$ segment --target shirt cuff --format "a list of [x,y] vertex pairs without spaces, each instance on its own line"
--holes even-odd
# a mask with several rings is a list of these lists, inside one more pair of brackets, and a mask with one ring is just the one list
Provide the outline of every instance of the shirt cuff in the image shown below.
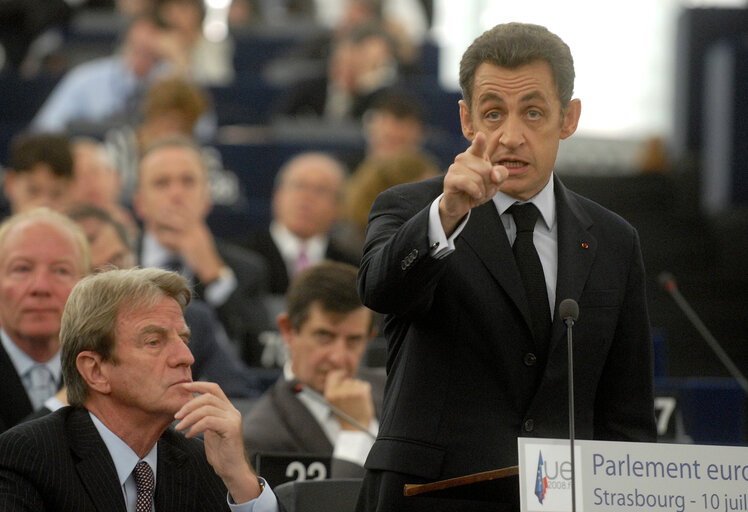
[[279,509],[277,499],[270,487],[265,480],[260,477],[257,478],[263,482],[264,487],[260,495],[256,498],[245,503],[239,504],[234,503],[229,493],[227,493],[227,503],[232,511],[241,512],[278,512]]
[[[354,430],[341,430],[335,443],[333,454],[333,458],[357,464],[363,467],[370,450],[375,440],[366,433]],[[373,419],[369,429],[375,436],[378,431],[378,421]]]
[[454,242],[464,228],[470,216],[470,211],[458,225],[450,237],[448,239],[442,226],[438,208],[440,200],[444,194],[440,194],[431,204],[429,211],[428,236],[429,237],[430,255],[437,259],[441,259],[454,252],[455,248]]
[[220,307],[226,302],[237,287],[237,279],[233,272],[231,272],[205,286],[205,298],[207,303],[214,307]]

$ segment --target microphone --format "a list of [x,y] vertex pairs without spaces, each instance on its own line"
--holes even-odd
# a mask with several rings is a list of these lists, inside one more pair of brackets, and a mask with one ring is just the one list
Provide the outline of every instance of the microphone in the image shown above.
[[663,288],[673,299],[688,319],[697,330],[728,371],[736,380],[747,395],[748,393],[748,381],[731,359],[697,314],[679,291],[675,278],[671,273],[663,271],[658,276],[658,282]]
[[359,430],[365,433],[374,440],[376,440],[376,436],[371,433],[366,427],[339,408],[333,405],[321,394],[306,384],[300,381],[293,385],[293,392],[297,394],[302,394],[328,407],[333,414],[344,421],[349,423]]
[[574,385],[572,329],[579,316],[579,306],[577,302],[570,297],[561,301],[559,305],[559,314],[567,327],[568,369],[568,387],[569,421],[570,456],[571,470],[571,494],[572,512],[576,512],[576,498],[575,455],[574,443],[575,435],[574,391]]
[[579,308],[578,304],[575,300],[571,299],[564,299],[559,306],[559,313],[561,317],[567,326],[571,326],[575,323],[578,318],[579,314]]

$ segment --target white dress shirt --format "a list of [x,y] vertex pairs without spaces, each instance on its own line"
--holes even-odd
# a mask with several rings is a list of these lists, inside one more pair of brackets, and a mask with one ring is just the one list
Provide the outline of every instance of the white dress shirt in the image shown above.
[[[543,268],[549,303],[551,307],[551,318],[554,318],[556,287],[558,268],[558,233],[553,175],[549,180],[545,187],[528,201],[519,201],[499,191],[492,199],[499,215],[511,246],[516,238],[516,228],[513,217],[507,210],[515,203],[532,202],[538,209],[540,214],[533,233],[533,242],[535,246]],[[455,250],[455,241],[469,220],[470,211],[449,238],[444,232],[439,215],[438,206],[443,193],[430,204],[428,233],[432,257],[443,258]]]
[[34,366],[40,364],[46,366],[54,380],[55,386],[55,391],[51,396],[55,394],[61,382],[61,362],[59,350],[51,359],[43,363],[35,361],[15,344],[4,330],[0,328],[0,340],[9,358],[21,380],[28,396],[32,400],[32,405],[35,410],[41,408],[44,404],[44,399],[37,403],[33,403],[30,391],[32,385],[30,377],[27,372]]
[[310,266],[318,263],[324,261],[329,241],[329,237],[325,235],[317,235],[308,239],[304,240],[294,234],[281,224],[273,220],[269,228],[270,234],[284,261],[289,278],[293,276],[300,251],[304,248]]

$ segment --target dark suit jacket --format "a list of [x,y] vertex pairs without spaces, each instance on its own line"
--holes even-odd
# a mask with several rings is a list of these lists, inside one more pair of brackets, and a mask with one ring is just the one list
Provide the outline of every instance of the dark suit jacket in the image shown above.
[[[379,436],[368,457],[366,469],[412,475],[428,482],[517,464],[517,436],[568,438],[567,362],[566,329],[561,319],[555,314],[547,361],[535,357],[527,301],[512,251],[493,201],[473,209],[451,255],[439,260],[429,256],[427,229],[429,204],[443,191],[442,177],[396,187],[381,194],[372,207],[359,278],[359,292],[365,305],[386,314],[384,333],[388,341],[387,384]],[[652,352],[645,298],[644,273],[637,232],[619,216],[570,191],[555,177],[558,231],[558,270],[556,302],[570,297],[579,303],[580,315],[574,330],[576,435],[581,439],[655,441],[652,378]],[[381,497],[380,510],[397,510],[385,500],[403,490],[382,487],[364,495]],[[363,510],[375,510],[375,503],[359,503]]]
[[[238,344],[244,361],[251,366],[259,366],[262,349],[258,339],[260,333],[275,328],[265,309],[262,298],[267,292],[267,276],[265,262],[261,256],[244,248],[218,240],[215,240],[216,248],[224,263],[232,269],[237,279],[237,287],[225,303],[215,309],[219,319],[231,339]],[[205,301],[205,285],[197,281],[194,287],[195,295]],[[142,244],[140,239],[137,253],[140,261]]]
[[333,455],[333,447],[322,428],[304,404],[299,401],[293,388],[297,381],[288,381],[281,377],[258,401],[244,418],[243,427],[246,450],[252,460],[258,452],[279,452]]
[[[243,430],[246,450],[252,461],[257,453],[294,453],[332,456],[334,448],[320,425],[308,409],[297,397],[294,387],[297,381],[288,381],[281,377],[270,389],[266,391],[245,417],[243,423]],[[384,382],[384,374],[376,369],[361,368],[358,376],[372,384],[372,396],[377,416],[381,413],[381,395]],[[359,477],[364,475],[360,467],[352,463],[333,460],[331,477]]]
[[33,407],[24,387],[20,377],[17,373],[10,358],[1,343],[0,346],[0,390],[0,433],[1,433],[19,423],[27,416],[33,412]]
[[[0,510],[66,512],[125,512],[125,504],[113,462],[87,411],[82,408],[67,407],[39,419],[25,423],[0,436]],[[157,484],[155,492],[155,510],[172,510],[202,512],[209,510],[229,510],[226,500],[226,488],[206,460],[203,443],[195,439],[189,440],[169,428],[160,438],[158,448]]]
[[[289,284],[289,278],[286,265],[280,252],[271,235],[269,229],[261,230],[250,234],[243,246],[258,253],[265,258],[267,266],[270,284],[270,294],[285,294]],[[337,244],[334,238],[330,238],[325,255],[326,258],[332,260],[358,266],[359,260],[357,256],[348,252]]]

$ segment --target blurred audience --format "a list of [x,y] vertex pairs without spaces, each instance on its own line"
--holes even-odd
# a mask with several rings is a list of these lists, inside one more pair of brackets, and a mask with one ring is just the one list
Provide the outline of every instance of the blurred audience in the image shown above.
[[206,14],[206,7],[203,0],[160,0],[156,3],[158,15],[167,27],[160,43],[161,52],[167,56],[174,66],[172,70],[198,84],[206,86],[230,84],[234,78],[233,60],[234,46],[229,36],[220,41],[207,40],[203,32],[203,24]]
[[92,269],[97,272],[106,270],[110,266],[118,268],[129,268],[135,266],[135,257],[131,249],[131,242],[125,227],[117,221],[105,210],[96,206],[87,204],[77,204],[72,206],[67,210],[66,215],[78,224],[86,236],[90,249]]
[[61,32],[67,25],[74,11],[84,0],[48,0],[31,2],[27,0],[1,0],[0,5],[0,71],[8,70],[25,77],[34,76],[40,69],[46,57],[63,44]]
[[[164,137],[176,135],[195,138],[201,142],[212,138],[216,121],[210,105],[210,99],[205,89],[180,77],[170,76],[157,81],[150,86],[140,106],[143,120],[135,125],[124,125],[107,131],[104,140],[106,146],[113,156],[115,167],[120,171],[122,178],[122,189],[121,202],[129,203],[137,184],[138,168],[141,155],[145,148]],[[238,179],[234,173],[224,170],[220,153],[210,146],[202,146],[203,158],[208,170],[212,201],[218,204],[233,204],[239,200]]]
[[56,394],[62,384],[59,334],[61,317],[69,294],[76,282],[90,272],[91,266],[88,244],[82,230],[68,218],[47,208],[39,208],[7,218],[0,226],[0,338],[0,381],[3,390],[0,394],[0,433],[20,422],[32,412],[43,407],[46,400]]
[[60,134],[42,133],[38,134],[19,134],[10,143],[9,166],[4,170],[3,191],[9,205],[10,213],[17,213],[41,206],[46,206],[58,211],[63,210],[69,202],[69,191],[73,175],[73,159],[68,138]]
[[91,205],[104,210],[124,226],[128,234],[128,239],[134,241],[139,229],[131,212],[120,204],[120,200],[122,185],[121,175],[114,165],[111,156],[104,145],[94,138],[75,138],[72,142],[73,164],[73,180],[69,190],[70,203]]
[[435,159],[426,153],[416,150],[406,150],[390,157],[370,157],[363,162],[349,180],[344,197],[343,220],[338,227],[339,239],[344,240],[350,245],[346,247],[348,251],[355,252],[360,258],[363,246],[370,208],[378,195],[389,188],[399,184],[413,182],[439,175],[441,171]]
[[99,58],[79,65],[70,70],[60,81],[42,106],[30,125],[37,131],[62,131],[70,128],[73,123],[108,126],[135,121],[139,104],[149,84],[158,77],[166,73],[168,66],[163,59],[158,47],[163,28],[157,18],[151,15],[142,15],[133,19],[126,31],[121,49],[111,56]]
[[285,295],[290,280],[294,275],[308,266],[329,259],[358,265],[358,257],[343,250],[337,240],[331,237],[330,231],[340,217],[346,172],[340,162],[325,153],[310,152],[297,155],[285,163],[276,176],[272,202],[272,220],[269,228],[251,233],[244,245],[264,256],[268,266],[271,294]]
[[236,343],[245,362],[251,366],[258,366],[261,350],[257,336],[271,325],[261,298],[267,293],[267,274],[264,261],[260,255],[217,239],[212,234],[205,220],[212,207],[206,170],[199,147],[188,137],[169,137],[157,141],[143,152],[140,162],[138,186],[133,197],[135,212],[143,223],[143,233],[137,252],[139,264],[144,267],[156,267],[179,271],[194,284],[195,294],[213,307],[231,339]]
[[292,86],[280,100],[274,111],[279,116],[316,117],[330,121],[359,120],[376,95],[394,84],[398,78],[398,66],[395,43],[390,35],[379,25],[369,24],[355,28],[350,34],[335,42],[327,63],[326,72],[320,76],[304,79]]
[[[361,360],[374,331],[373,312],[362,305],[356,290],[357,267],[328,261],[310,267],[295,277],[288,291],[288,308],[276,320],[290,357],[284,368],[284,374],[250,411],[244,419],[243,428],[247,453],[252,457],[258,453],[285,453],[333,456],[332,477],[362,476],[363,465],[378,429],[375,411],[375,394],[381,397],[384,379],[380,378],[375,392],[370,383],[357,377]],[[362,427],[370,431],[371,437],[354,425],[332,414],[329,407],[314,399],[310,394],[319,396],[352,418]]]
[[363,116],[362,121],[364,144],[360,149],[343,154],[341,158],[348,168],[353,170],[354,174],[358,166],[367,158],[385,159],[394,157],[401,153],[419,151],[423,150],[426,134],[421,103],[417,97],[402,89],[391,89],[377,96]]

